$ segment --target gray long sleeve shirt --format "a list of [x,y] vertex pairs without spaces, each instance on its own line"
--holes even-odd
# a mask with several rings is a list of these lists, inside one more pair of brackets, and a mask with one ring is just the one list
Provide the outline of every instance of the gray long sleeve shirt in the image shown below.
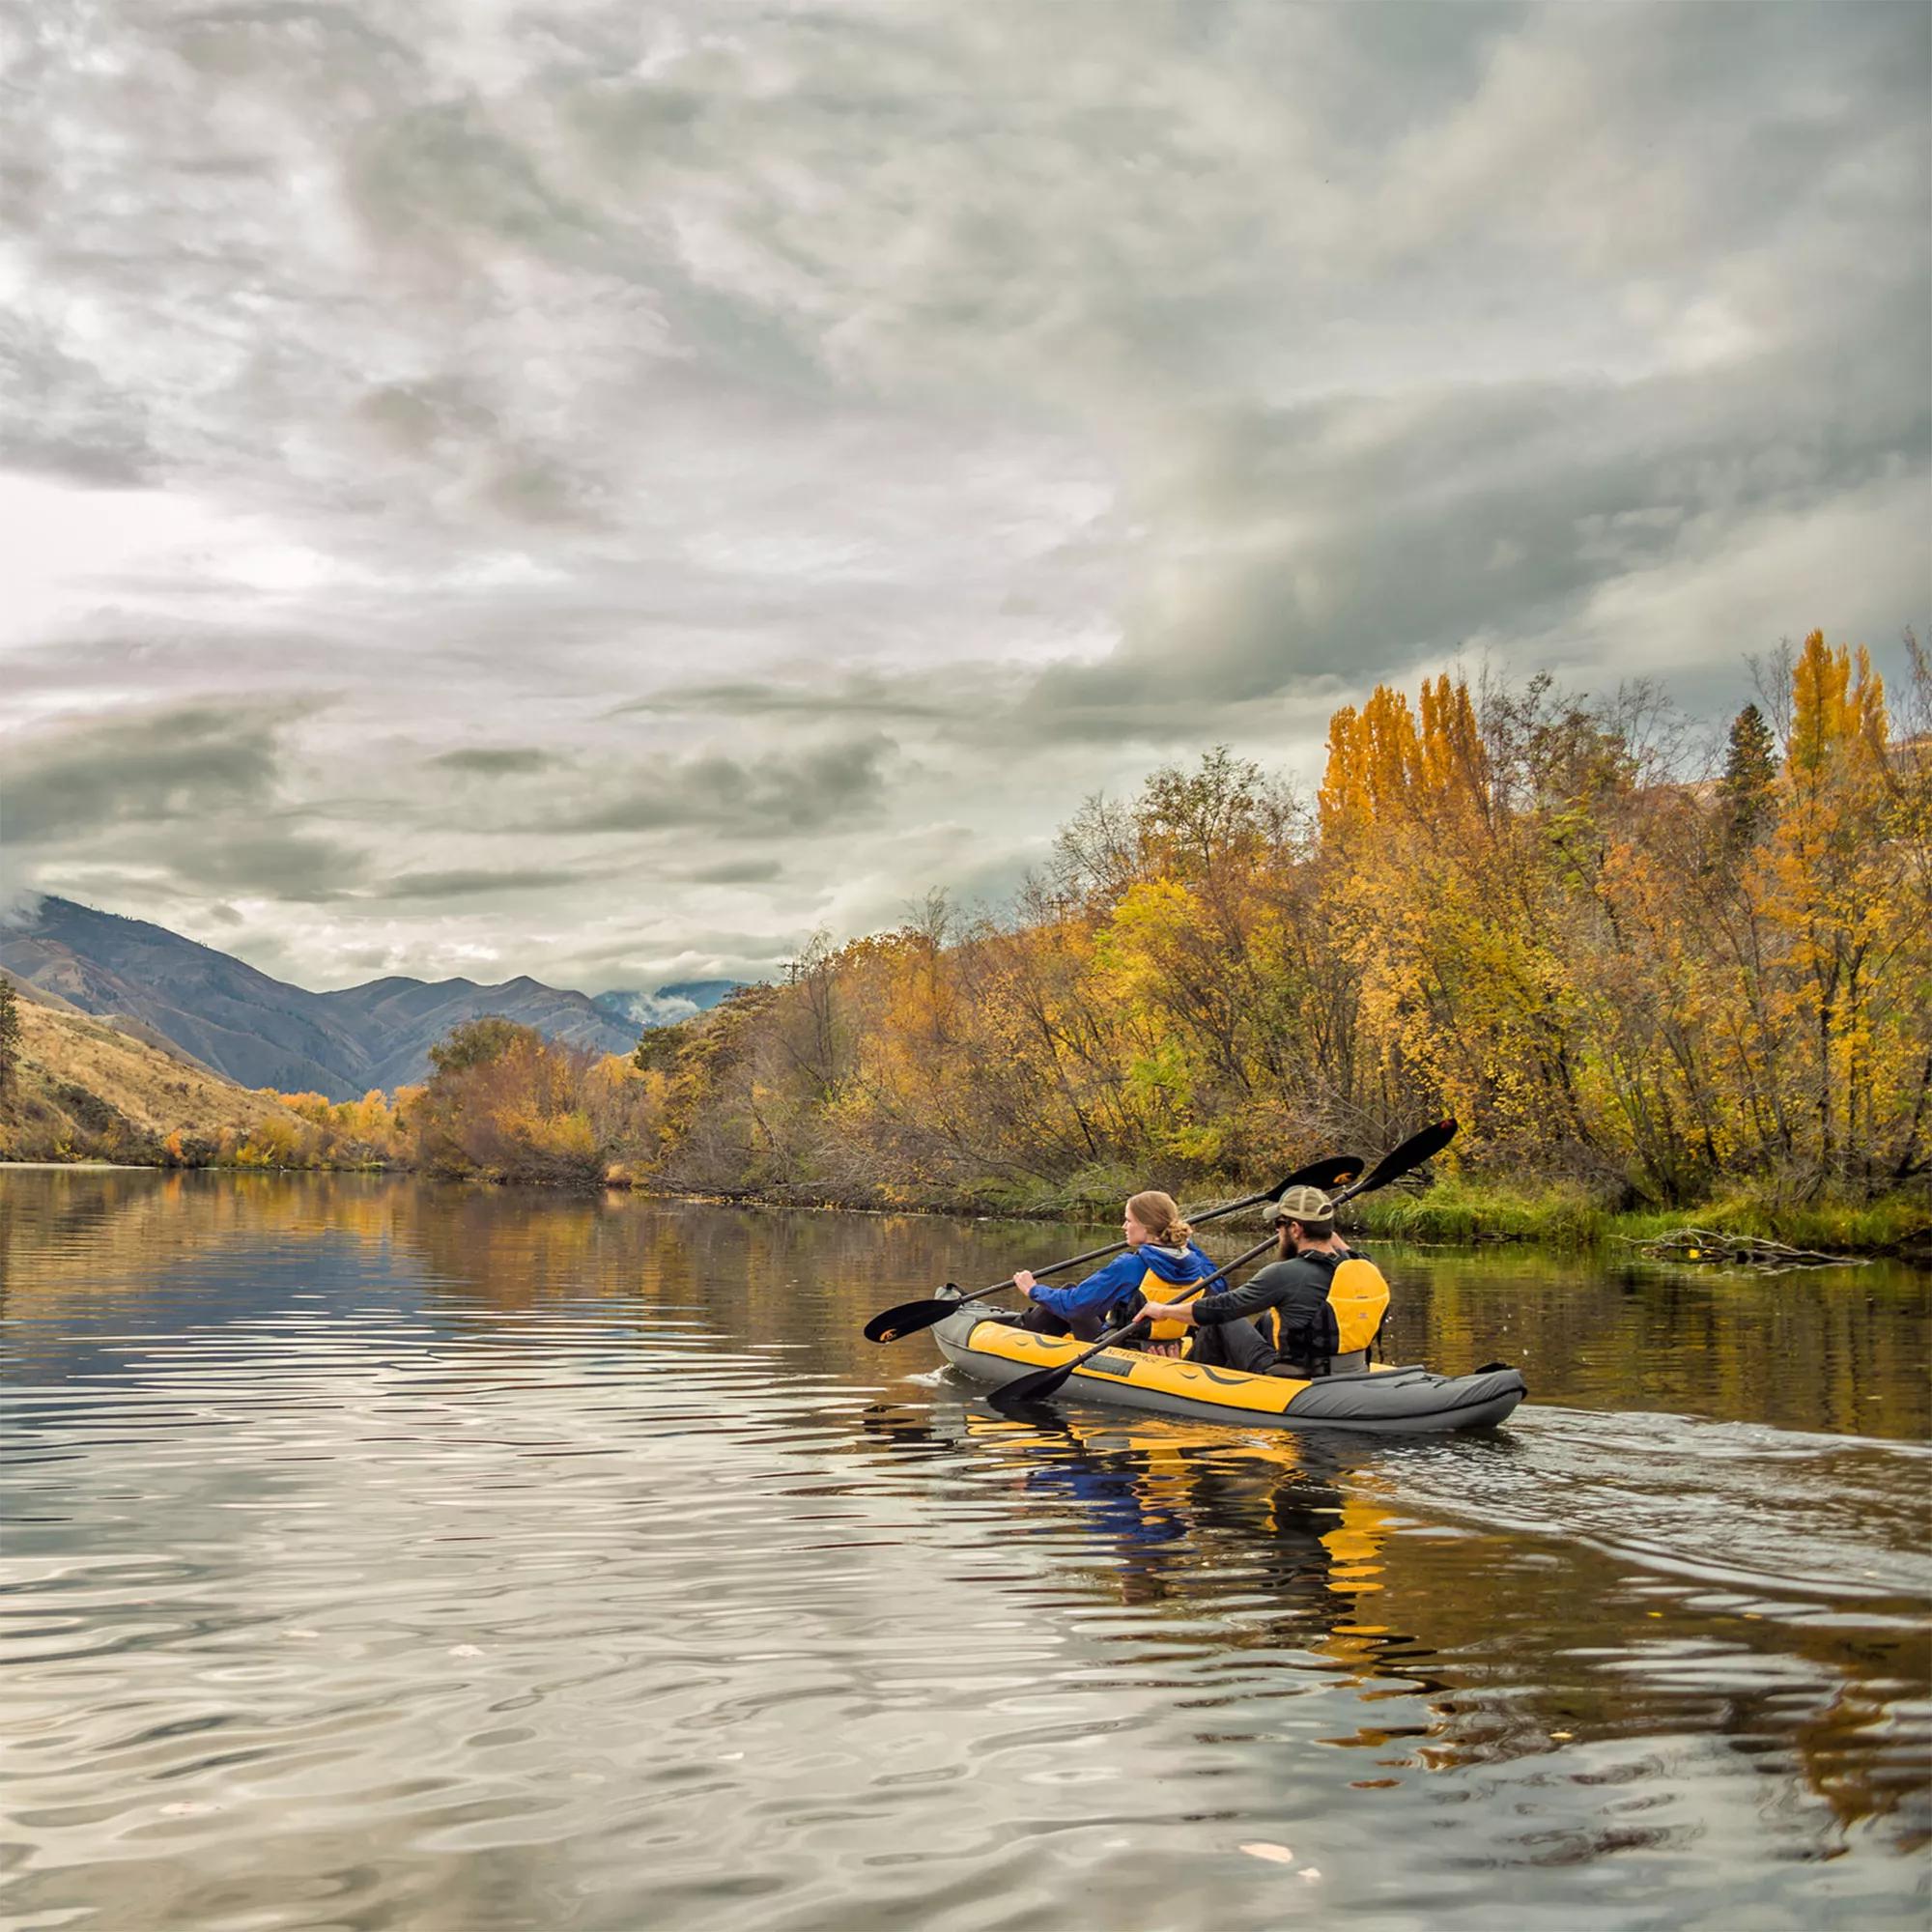
[[1355,1252],[1349,1248],[1339,1252],[1309,1252],[1266,1264],[1239,1288],[1201,1297],[1192,1304],[1195,1322],[1209,1327],[1256,1316],[1273,1308],[1294,1303],[1310,1306],[1325,1302],[1334,1269]]

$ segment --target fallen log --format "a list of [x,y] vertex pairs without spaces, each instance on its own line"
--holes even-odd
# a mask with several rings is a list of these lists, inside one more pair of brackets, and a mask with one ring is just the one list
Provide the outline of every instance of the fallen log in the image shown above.
[[1699,1228],[1685,1228],[1653,1237],[1617,1236],[1649,1259],[1776,1267],[1864,1264],[1864,1258],[1803,1249],[1765,1237]]

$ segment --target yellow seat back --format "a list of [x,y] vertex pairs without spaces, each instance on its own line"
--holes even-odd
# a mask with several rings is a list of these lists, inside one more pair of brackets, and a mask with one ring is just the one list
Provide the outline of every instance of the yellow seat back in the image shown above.
[[1348,1354],[1368,1349],[1379,1333],[1391,1297],[1387,1283],[1377,1266],[1362,1257],[1350,1257],[1334,1270],[1327,1297],[1335,1318],[1338,1334],[1337,1354]]

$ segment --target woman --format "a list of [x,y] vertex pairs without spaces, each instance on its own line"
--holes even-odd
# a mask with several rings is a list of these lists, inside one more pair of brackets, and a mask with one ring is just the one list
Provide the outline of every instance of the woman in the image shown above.
[[[1128,1251],[1081,1283],[1063,1288],[1040,1285],[1030,1271],[1017,1271],[1013,1283],[1034,1303],[1019,1324],[1031,1330],[1092,1342],[1135,1315],[1146,1300],[1167,1301],[1215,1272],[1215,1264],[1192,1241],[1192,1232],[1173,1199],[1163,1192],[1149,1189],[1126,1201],[1122,1230]],[[1183,1329],[1178,1322],[1161,1320],[1146,1330],[1158,1352],[1177,1353]]]

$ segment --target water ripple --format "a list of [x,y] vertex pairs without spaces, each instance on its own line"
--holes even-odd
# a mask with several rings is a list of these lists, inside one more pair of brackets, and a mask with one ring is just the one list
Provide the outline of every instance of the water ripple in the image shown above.
[[1521,1922],[1750,1925],[1913,1923],[1929,1825],[1924,1449],[1896,1439],[1547,1404],[1498,1440],[1273,1439],[1069,1408],[1047,1430],[1008,1423],[909,1349],[905,1375],[854,1338],[879,1274],[943,1279],[955,1230],[668,1209],[597,1220],[591,1208],[430,1190],[207,1179],[160,1204],[125,1185],[128,1220],[62,1221],[51,1190],[23,1194],[30,1293],[9,1296],[0,1655],[11,1749],[0,1771],[0,1856],[11,1923],[303,1927],[744,1925],[751,1928],[1280,1925],[1299,1913],[1434,1929]]

